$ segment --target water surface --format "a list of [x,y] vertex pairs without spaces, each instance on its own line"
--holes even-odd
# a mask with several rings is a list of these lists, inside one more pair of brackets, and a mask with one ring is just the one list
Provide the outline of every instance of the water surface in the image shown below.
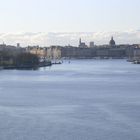
[[140,65],[136,65],[126,62],[126,60],[72,60],[70,64],[66,61],[61,65],[54,65],[51,67],[42,68],[36,71],[32,71],[4,70],[0,71],[0,140],[140,140]]

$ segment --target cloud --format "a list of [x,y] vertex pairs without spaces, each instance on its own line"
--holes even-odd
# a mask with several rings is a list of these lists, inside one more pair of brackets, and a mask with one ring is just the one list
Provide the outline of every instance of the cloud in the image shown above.
[[126,31],[121,31],[103,32],[63,32],[59,33],[55,32],[51,32],[47,33],[43,32],[32,33],[34,32],[18,33],[0,33],[0,43],[6,42],[5,43],[7,44],[16,45],[16,43],[20,43],[22,45],[20,46],[37,45],[43,46],[58,45],[67,45],[69,44],[74,46],[78,46],[79,38],[80,38],[88,44],[90,41],[94,41],[96,45],[103,44],[108,44],[109,41],[112,35],[114,38],[117,44],[135,44],[135,43],[139,44],[140,42],[140,30],[128,30]]

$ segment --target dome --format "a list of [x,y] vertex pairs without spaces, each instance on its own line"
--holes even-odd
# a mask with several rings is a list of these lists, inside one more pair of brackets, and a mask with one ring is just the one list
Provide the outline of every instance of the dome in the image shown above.
[[111,47],[112,46],[115,46],[115,42],[113,38],[114,37],[112,37],[109,43]]

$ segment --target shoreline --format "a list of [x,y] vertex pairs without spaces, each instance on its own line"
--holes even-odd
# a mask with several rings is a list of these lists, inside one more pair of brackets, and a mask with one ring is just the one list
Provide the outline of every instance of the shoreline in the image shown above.
[[72,59],[66,58],[62,58],[62,60],[58,62],[51,62],[53,61],[45,62],[46,63],[42,62],[37,65],[26,65],[12,66],[13,65],[9,66],[0,66],[0,70],[34,70],[38,69],[42,67],[45,67],[55,65],[59,65],[63,63],[63,61],[68,61],[70,62],[72,60],[100,60],[98,61],[103,60],[126,60],[126,62],[129,62],[133,64],[138,64],[140,63],[135,63],[135,62],[134,60],[130,61],[129,60],[128,58],[101,58],[98,57],[94,58],[70,58]]
[[17,65],[19,66],[14,65],[8,66],[0,66],[0,70],[14,70],[12,69],[19,70],[27,70],[25,69],[29,70],[27,69],[32,70],[37,69],[41,67],[45,67],[50,66],[53,64],[50,62],[42,62],[36,65]]

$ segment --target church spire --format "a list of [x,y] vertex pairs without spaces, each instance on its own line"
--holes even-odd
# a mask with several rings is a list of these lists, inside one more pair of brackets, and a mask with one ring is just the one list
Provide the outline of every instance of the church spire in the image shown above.
[[79,40],[79,45],[81,45],[81,37]]

